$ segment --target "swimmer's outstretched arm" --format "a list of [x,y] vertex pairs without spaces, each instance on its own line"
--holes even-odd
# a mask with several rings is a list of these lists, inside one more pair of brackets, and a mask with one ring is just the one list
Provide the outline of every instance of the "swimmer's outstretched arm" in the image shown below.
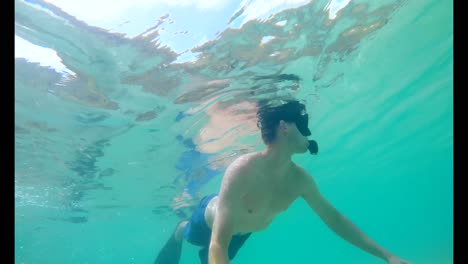
[[326,225],[338,235],[347,241],[361,249],[371,254],[384,260],[390,264],[409,264],[410,262],[403,260],[399,258],[380,246],[363,232],[347,218],[331,205],[324,196],[320,193],[314,180],[305,170],[301,169],[303,178],[305,182],[304,186],[303,197],[311,208],[315,211]]

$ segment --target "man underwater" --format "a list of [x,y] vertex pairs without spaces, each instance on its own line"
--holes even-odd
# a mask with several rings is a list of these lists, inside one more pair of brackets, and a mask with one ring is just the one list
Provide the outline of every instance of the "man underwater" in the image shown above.
[[316,141],[306,139],[311,133],[308,127],[308,115],[304,104],[293,100],[277,106],[273,106],[265,104],[259,106],[257,113],[257,124],[261,131],[261,137],[266,146],[265,150],[241,155],[229,165],[223,177],[219,193],[206,196],[202,199],[189,220],[180,222],[171,236],[159,253],[154,264],[178,264],[180,257],[183,240],[200,247],[199,256],[202,264],[226,264],[235,257],[238,251],[253,232],[257,232],[266,229],[278,213],[285,211],[297,198],[303,198],[329,228],[344,239],[359,248],[385,261],[389,264],[410,264],[380,246],[365,234],[347,218],[334,208],[320,192],[313,178],[306,170],[294,163],[291,159],[293,154],[309,152],[315,155],[318,150]]

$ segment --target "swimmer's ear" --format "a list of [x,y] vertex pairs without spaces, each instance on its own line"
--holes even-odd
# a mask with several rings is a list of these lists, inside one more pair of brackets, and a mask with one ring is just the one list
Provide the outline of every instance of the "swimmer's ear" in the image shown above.
[[278,127],[280,131],[285,132],[287,132],[288,128],[287,124],[284,120],[280,120],[279,125]]

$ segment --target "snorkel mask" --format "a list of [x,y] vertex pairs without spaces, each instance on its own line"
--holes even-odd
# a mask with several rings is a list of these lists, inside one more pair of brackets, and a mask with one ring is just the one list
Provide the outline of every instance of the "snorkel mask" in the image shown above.
[[[299,131],[303,136],[307,137],[311,135],[311,131],[308,127],[308,121],[309,117],[304,106],[304,109],[301,111],[299,116],[297,116],[296,120],[293,120],[297,127]],[[316,155],[318,152],[318,145],[316,141],[314,140],[308,140],[309,144],[308,149],[311,155]]]

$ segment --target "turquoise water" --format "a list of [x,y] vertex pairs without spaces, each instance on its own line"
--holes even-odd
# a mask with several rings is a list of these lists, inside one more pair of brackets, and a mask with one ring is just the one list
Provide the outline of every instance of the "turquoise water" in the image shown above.
[[[212,40],[191,50],[197,56],[188,62],[174,63],[182,52],[154,40],[158,35],[143,34],[131,37],[90,25],[43,1],[15,1],[15,34],[23,40],[53,50],[70,72],[66,73],[18,55],[15,62],[15,263],[151,263],[178,221],[188,215],[201,196],[217,191],[224,170],[231,160],[243,153],[263,148],[255,125],[252,103],[261,98],[293,96],[305,101],[311,117],[309,122],[313,136],[319,143],[319,156],[297,155],[293,159],[312,174],[322,192],[332,204],[382,246],[415,264],[447,264],[453,262],[453,1],[357,1],[351,1],[332,20],[325,8],[330,2],[316,1],[281,10],[269,17],[240,24],[237,17]],[[265,231],[253,234],[232,263],[385,263],[345,242],[326,227],[302,200],[298,200]],[[197,248],[185,243],[180,264],[198,263]],[[245,12],[257,2],[231,3]],[[278,81],[279,74],[294,74],[302,79]],[[273,40],[260,45],[263,36],[276,36]],[[151,24],[160,19],[162,13],[153,14]],[[161,25],[168,28],[170,16]]]

